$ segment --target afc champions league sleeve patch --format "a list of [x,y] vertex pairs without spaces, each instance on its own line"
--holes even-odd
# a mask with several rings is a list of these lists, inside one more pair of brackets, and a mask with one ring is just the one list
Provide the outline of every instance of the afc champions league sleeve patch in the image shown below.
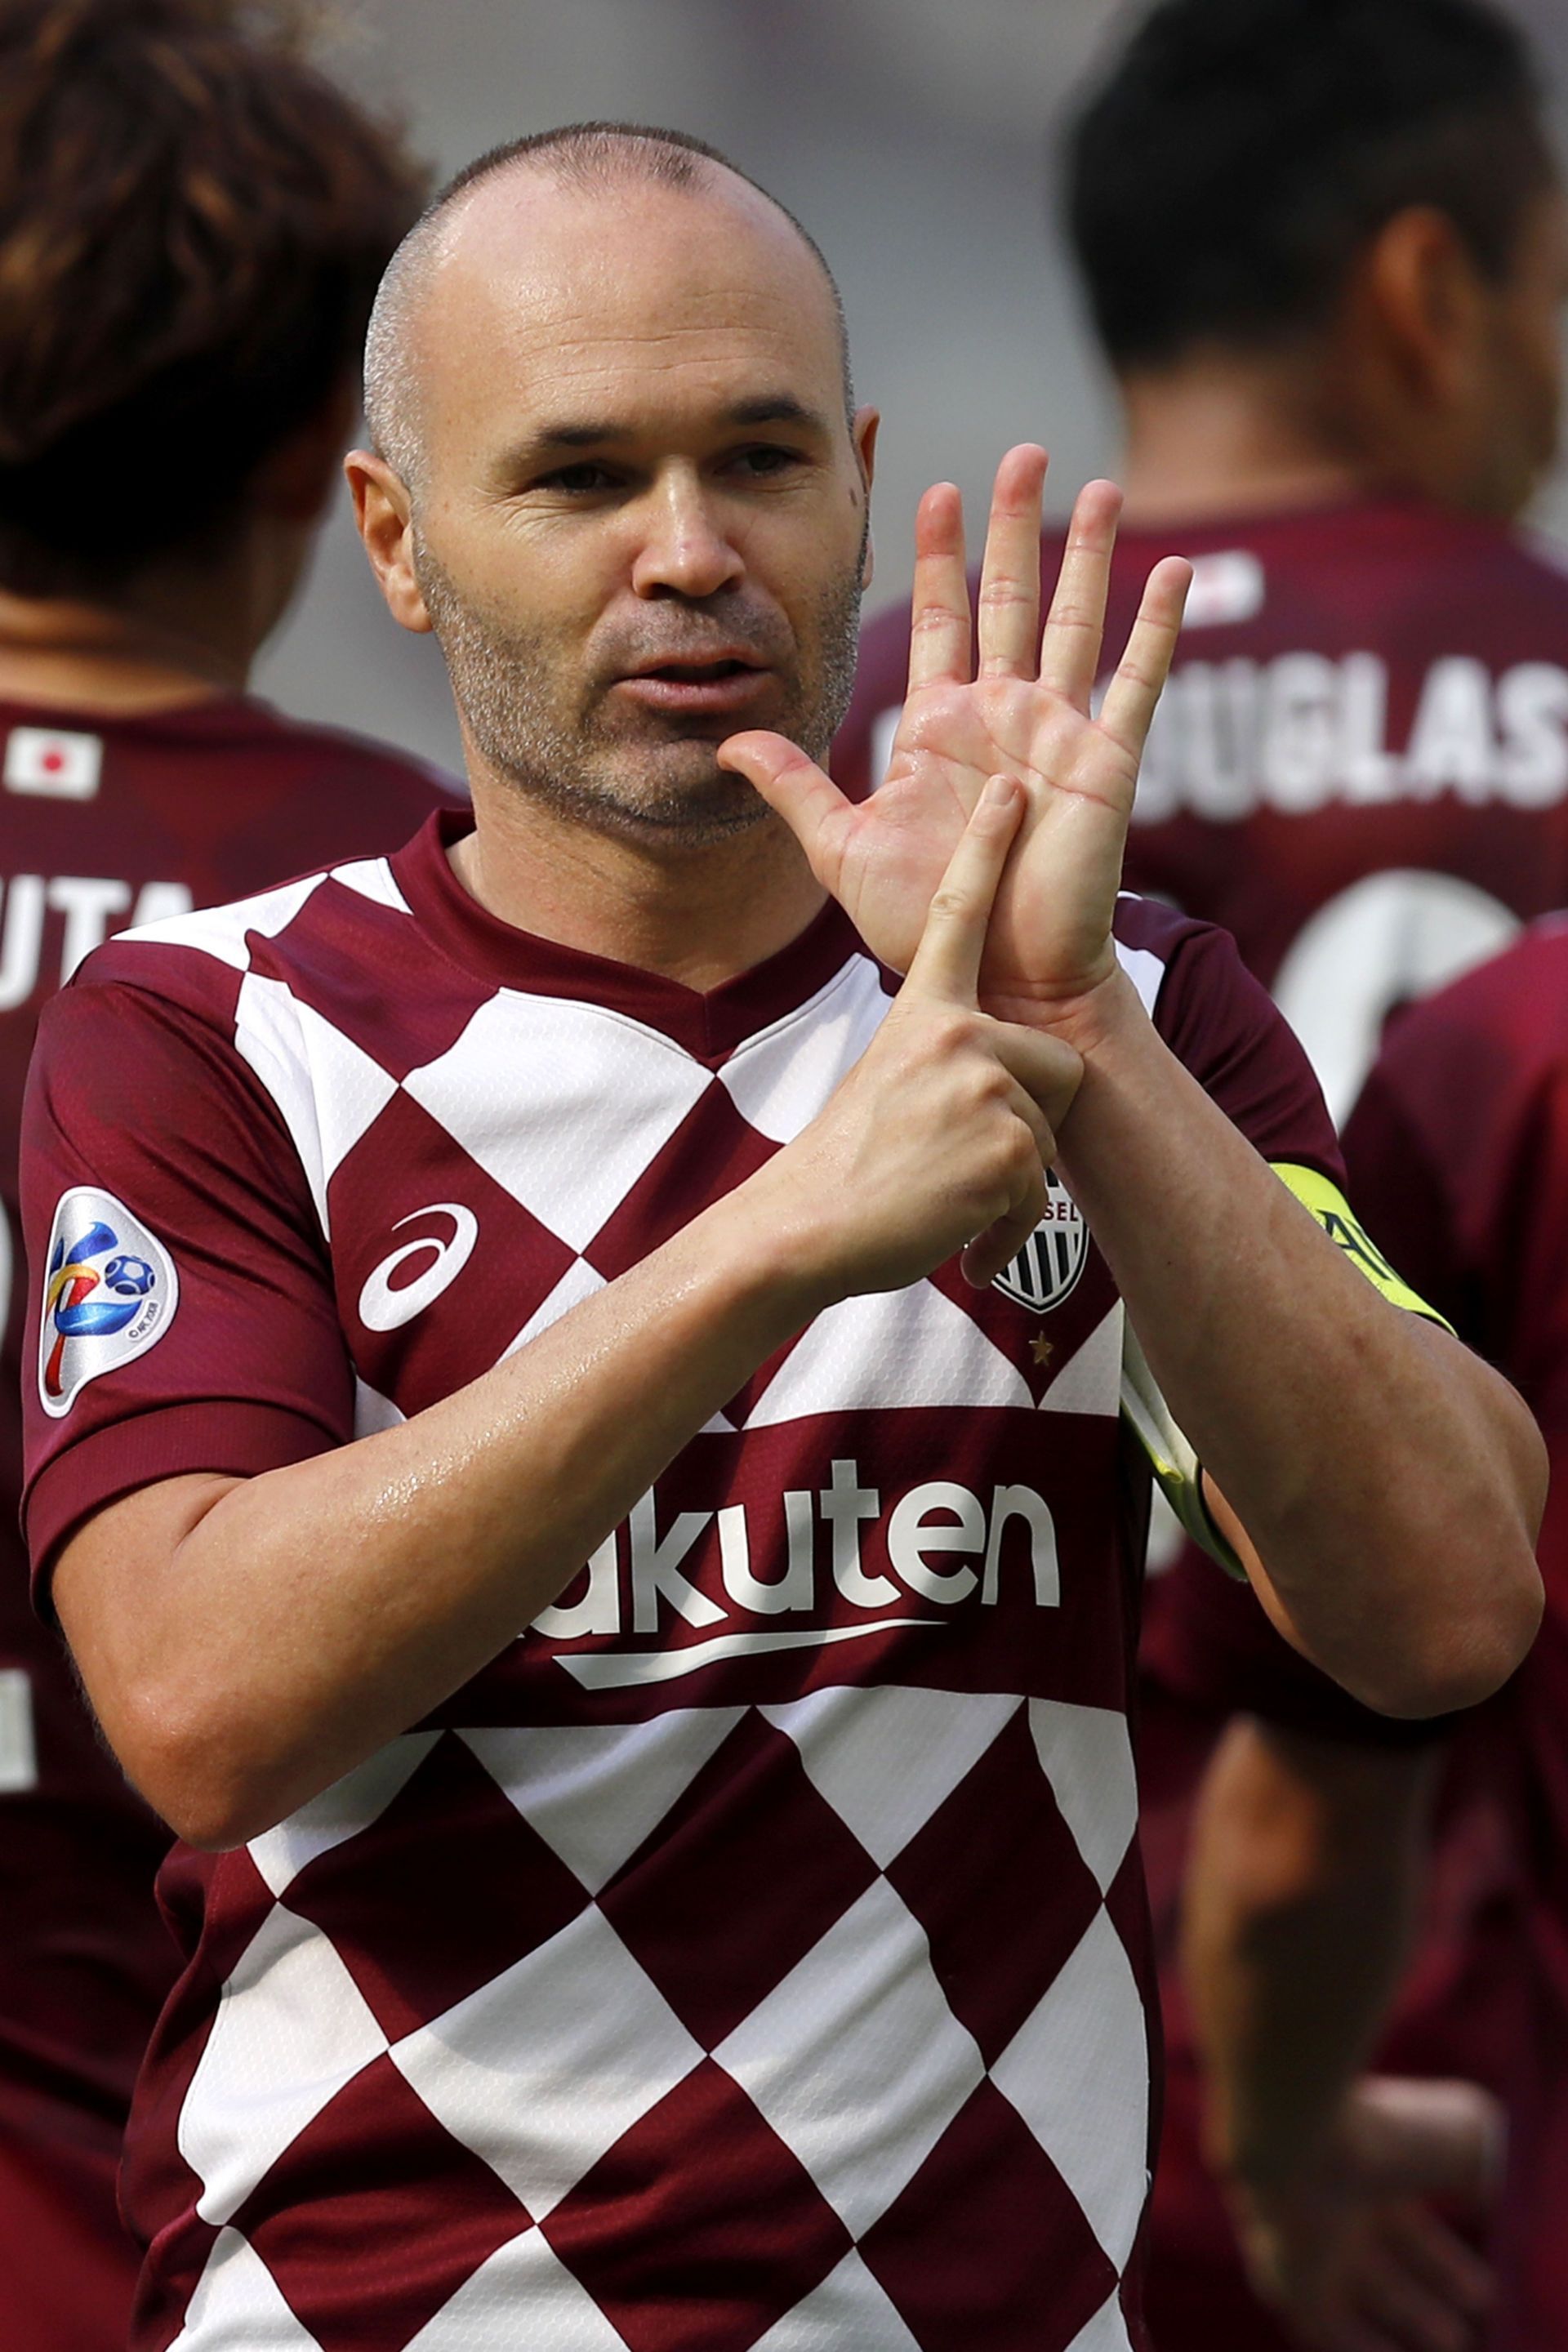
[[92,1185],[67,1190],[58,1205],[48,1244],[37,1360],[38,1394],[47,1414],[64,1418],[85,1384],[132,1362],[156,1344],[173,1320],[180,1292],[174,1262],[159,1238],[112,1194]]

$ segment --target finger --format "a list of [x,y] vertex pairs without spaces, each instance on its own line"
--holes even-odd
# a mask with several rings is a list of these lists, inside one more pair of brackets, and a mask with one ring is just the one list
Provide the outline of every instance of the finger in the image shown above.
[[1099,671],[1111,561],[1122,497],[1114,483],[1101,480],[1087,484],[1075,502],[1065,550],[1038,652],[1038,673],[1042,683],[1062,695],[1086,716]]
[[1479,2338],[1476,2315],[1459,2307],[1407,2268],[1386,2242],[1369,2253],[1354,2283],[1353,2298],[1359,2317],[1379,2328],[1405,2352],[1472,2352]]
[[1016,780],[994,775],[982,792],[930,906],[925,926],[904,982],[904,991],[973,1007],[976,1003],[979,974],[989,919],[998,883],[1023,813],[1024,793]]
[[1044,1212],[1046,1192],[1043,1170],[1037,1166],[1009,1211],[969,1244],[961,1255],[961,1270],[966,1282],[976,1290],[984,1290],[1017,1255],[1039,1223]]
[[985,544],[978,601],[979,675],[1035,676],[1040,592],[1041,499],[1047,462],[1045,451],[1035,445],[1021,445],[1005,455],[995,478]]
[[952,484],[937,484],[925,493],[917,510],[909,679],[909,691],[941,682],[969,683],[971,677],[971,610],[965,561],[961,494]]
[[1458,2309],[1479,2320],[1491,2309],[1496,2296],[1495,2275],[1485,2259],[1439,2216],[1425,2206],[1410,2205],[1395,2208],[1387,2218],[1387,2236],[1407,2268]]
[[1018,1024],[995,1022],[987,1029],[987,1039],[999,1060],[1044,1116],[1054,1139],[1075,1097],[1085,1067],[1080,1054],[1062,1039]]
[[1193,568],[1182,557],[1162,559],[1150,575],[1127,646],[1106,694],[1100,715],[1100,727],[1135,759],[1141,755],[1152,717],[1172,663]]
[[853,806],[826,773],[784,737],[767,732],[753,731],[729,737],[715,754],[720,766],[743,777],[786,824],[799,842],[817,879],[829,890],[837,892],[844,839],[853,820]]

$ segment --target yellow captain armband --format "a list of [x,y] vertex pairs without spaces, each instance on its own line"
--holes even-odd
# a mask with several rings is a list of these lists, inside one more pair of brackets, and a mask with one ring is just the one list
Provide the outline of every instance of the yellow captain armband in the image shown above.
[[1338,1248],[1390,1304],[1431,1321],[1451,1333],[1452,1327],[1402,1280],[1363,1230],[1335,1184],[1319,1172],[1296,1163],[1274,1162],[1272,1170]]

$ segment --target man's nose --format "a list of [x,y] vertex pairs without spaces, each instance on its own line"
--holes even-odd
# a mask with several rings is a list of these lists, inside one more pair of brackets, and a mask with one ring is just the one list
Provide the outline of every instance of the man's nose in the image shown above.
[[725,526],[719,500],[696,476],[681,471],[660,480],[647,502],[642,540],[634,562],[632,582],[636,593],[648,598],[672,594],[693,600],[704,599],[737,583],[743,572],[742,559]]

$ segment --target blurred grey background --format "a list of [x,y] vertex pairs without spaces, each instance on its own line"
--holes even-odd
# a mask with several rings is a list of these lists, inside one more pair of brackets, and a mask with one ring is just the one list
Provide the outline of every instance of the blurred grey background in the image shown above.
[[[1052,181],[1061,124],[1084,78],[1130,13],[1118,0],[345,0],[325,61],[348,82],[404,112],[421,151],[442,177],[489,145],[563,121],[595,117],[641,119],[697,133],[724,148],[800,215],[824,247],[842,283],[859,392],[884,410],[875,511],[879,571],[868,611],[908,591],[913,504],[931,479],[957,479],[973,516],[982,513],[994,459],[1013,440],[1038,438],[1053,452],[1054,503],[1064,508],[1079,481],[1117,466],[1116,418],[1053,220]],[[345,501],[326,530],[307,590],[259,666],[257,687],[292,712],[377,734],[457,769],[460,755],[443,670],[432,641],[409,638],[385,614],[354,537]],[[1568,6],[1563,0],[1518,0],[1557,96],[1560,131],[1568,85]],[[1543,495],[1536,520],[1568,541],[1568,465]]]

